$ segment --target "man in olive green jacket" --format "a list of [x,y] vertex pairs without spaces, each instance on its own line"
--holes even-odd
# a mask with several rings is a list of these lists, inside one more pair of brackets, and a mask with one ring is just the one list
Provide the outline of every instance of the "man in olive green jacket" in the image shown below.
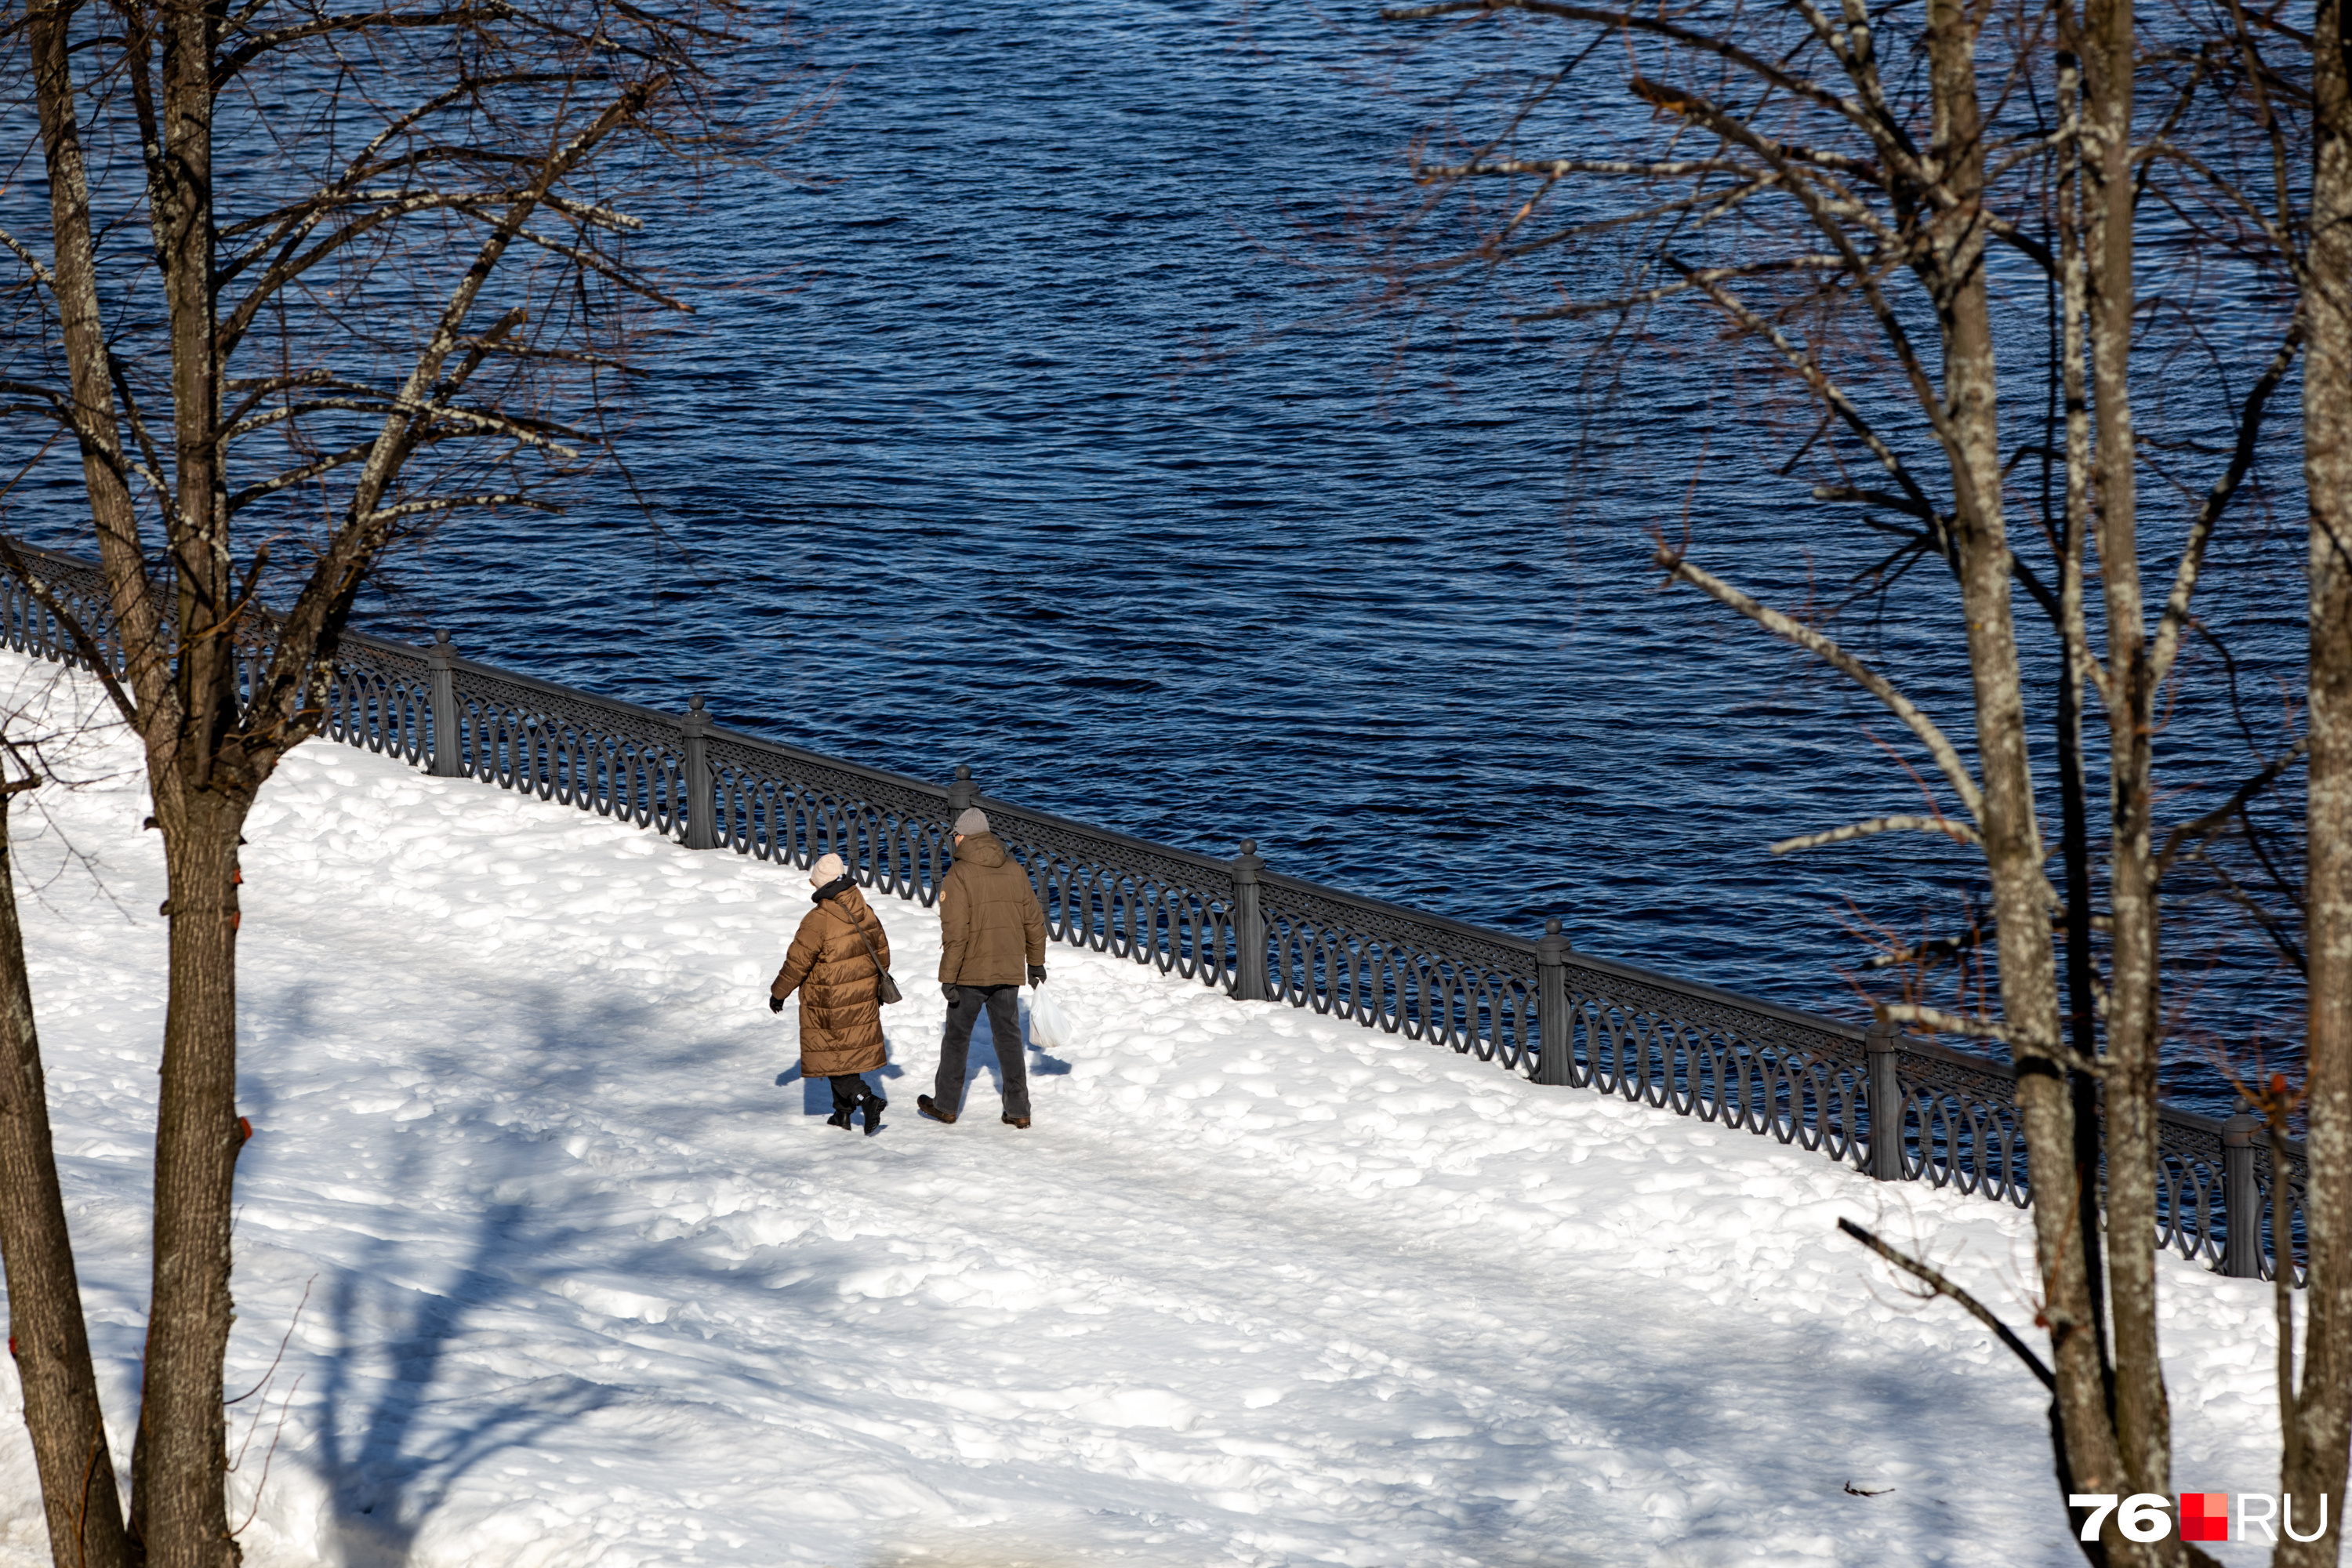
[[950,1125],[957,1120],[963,1094],[970,1036],[982,1010],[987,1010],[1003,1078],[1003,1123],[1018,1128],[1029,1128],[1032,1118],[1016,993],[1024,977],[1033,986],[1045,981],[1045,921],[1027,873],[990,830],[986,816],[976,807],[962,811],[954,824],[953,862],[941,882],[937,903],[941,921],[942,955],[939,974],[949,1007],[933,1096],[918,1096],[919,1110],[929,1118]]

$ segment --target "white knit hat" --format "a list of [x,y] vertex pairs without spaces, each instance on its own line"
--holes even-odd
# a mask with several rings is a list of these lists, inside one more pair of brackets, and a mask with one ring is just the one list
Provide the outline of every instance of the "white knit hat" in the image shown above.
[[845,875],[846,868],[843,860],[836,853],[827,853],[818,858],[811,868],[810,879],[812,886],[822,887]]

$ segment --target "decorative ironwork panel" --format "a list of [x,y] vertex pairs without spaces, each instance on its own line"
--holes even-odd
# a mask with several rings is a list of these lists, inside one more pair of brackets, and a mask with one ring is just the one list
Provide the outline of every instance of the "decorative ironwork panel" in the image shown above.
[[1307,887],[1287,879],[1267,879],[1262,886],[1269,945],[1267,975],[1272,995],[1305,1008],[1438,1044],[1523,1074],[1532,1074],[1541,1047],[1532,947],[1455,930],[1446,922],[1417,920],[1382,905]]
[[1948,1089],[1905,1082],[1900,1126],[1906,1176],[1966,1194],[2007,1200],[2021,1207],[2031,1201],[2031,1191],[2021,1122],[2013,1105]]
[[1660,988],[1570,964],[1569,1083],[1760,1134],[1848,1163],[1858,1163],[1866,1146],[1866,1092],[1860,1052],[1839,1052],[1843,1038],[1824,1030],[1815,1050],[1801,1049],[1787,1037],[1795,1031],[1772,1017],[1740,1018],[1709,998],[1680,998]]
[[[430,677],[425,661],[413,651],[373,639],[348,636],[343,638],[328,688],[321,732],[331,740],[419,763],[429,754],[431,743]],[[259,673],[257,658],[247,662],[247,692]]]
[[1569,988],[1573,996],[1605,996],[1620,1005],[1654,1016],[1672,1017],[1694,1026],[1735,1035],[1759,1047],[1778,1047],[1811,1056],[1833,1058],[1858,1069],[1863,1061],[1858,1032],[1829,1023],[1741,1005],[1739,998],[1701,987],[1684,988],[1660,976],[1632,977],[1580,963],[1572,955],[1566,965]]
[[2168,1116],[2159,1121],[2157,1182],[2157,1227],[2158,1247],[2170,1248],[2187,1258],[2216,1264],[2223,1255],[2229,1222],[2226,1202],[2224,1149],[2219,1130]]
[[2013,1078],[2001,1064],[1957,1058],[1957,1055],[1902,1049],[1897,1056],[1902,1102],[1897,1132],[1902,1143],[1905,1176],[2024,1206],[2031,1196],[2021,1122],[2015,1109]]
[[1368,933],[1396,948],[1444,953],[1463,963],[1534,982],[1533,943],[1445,921],[1286,877],[1268,876],[1263,879],[1269,916],[1278,910],[1289,921],[1318,931]]
[[1214,862],[1190,858],[990,800],[986,804],[992,831],[1029,872],[1053,940],[1119,956],[1216,987],[1230,987],[1235,964],[1232,874]]
[[456,672],[457,711],[453,738],[461,774],[677,837],[684,825],[682,750],[677,728],[643,710],[464,665]]
[[836,853],[873,887],[930,905],[951,858],[951,837],[945,817],[945,791],[836,766],[743,739],[714,735],[709,742],[718,845],[754,858],[804,868],[825,853]]
[[[123,658],[113,630],[111,611],[102,573],[97,566],[19,545],[26,562],[62,608],[98,640],[107,658],[110,673],[121,674]],[[73,668],[84,662],[63,623],[36,598],[32,591],[12,574],[0,574],[0,636],[10,648]]]

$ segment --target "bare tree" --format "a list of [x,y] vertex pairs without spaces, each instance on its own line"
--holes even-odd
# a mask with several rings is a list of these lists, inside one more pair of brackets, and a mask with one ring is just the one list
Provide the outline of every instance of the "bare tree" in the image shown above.
[[10,1304],[9,1330],[56,1563],[124,1561],[125,1530],[100,1405],[56,1162],[28,973],[25,960],[10,840],[12,811],[19,795],[50,782],[56,770],[47,752],[68,733],[20,711],[0,728],[0,752],[9,775],[0,779],[0,1264],[4,1264]]
[[[100,616],[58,602],[4,544],[7,567],[61,620],[142,744],[168,870],[171,963],[156,1149],[152,1295],[128,1520],[52,1540],[60,1563],[223,1564],[239,1556],[226,1517],[222,1366],[231,1320],[230,1201],[238,1146],[235,999],[240,830],[261,786],[286,752],[318,730],[340,636],[372,574],[458,517],[496,507],[548,509],[609,444],[604,416],[654,316],[686,307],[629,243],[643,222],[628,206],[733,165],[766,163],[810,112],[782,26],[736,0],[461,0],[336,8],[326,0],[31,0],[7,20],[31,116],[21,144],[47,174],[45,208],[7,207],[3,243],[18,263],[0,392],[16,428],[75,449],[108,601]],[[37,1130],[20,1138],[31,1184],[8,1187],[12,1311],[78,1322],[69,1276],[43,1264],[16,1294],[16,1262],[68,1256]],[[80,1455],[96,1417],[86,1349],[68,1331],[37,1375],[62,1392],[26,1410],[40,1454]],[[110,1465],[53,1476],[45,1458],[44,1486],[87,1486],[92,1520],[119,1512]],[[11,1047],[34,1060],[28,1013]]]
[[[2302,320],[2309,345],[2304,392],[2305,479],[2309,515],[2308,702],[2309,763],[2305,933],[2309,957],[2306,1097],[2311,1179],[2305,1211],[2310,1251],[2309,1304],[2301,1375],[2289,1376],[2293,1323],[2282,1310],[2283,1490],[2332,1497],[2338,1514],[2326,1542],[2283,1547],[2279,1562],[2306,1568],[2336,1561],[2348,1455],[2352,1455],[2352,76],[2341,0],[2317,0],[2311,41],[2309,220],[2299,231]],[[2281,218],[2293,222],[2291,185],[2280,177]]]
[[[2346,418],[2346,363],[2318,351],[2327,198],[2281,174],[2275,201],[2250,195],[2241,165],[2291,163],[2313,96],[2252,46],[2292,37],[2276,15],[2192,8],[2141,19],[2127,0],[1880,9],[1852,0],[1642,11],[1554,0],[1452,0],[1381,14],[1506,40],[1480,62],[1502,99],[1491,122],[1449,127],[1415,154],[1421,199],[1363,234],[1384,297],[1423,301],[1450,280],[1480,287],[1519,321],[1580,324],[1596,353],[1666,349],[1770,374],[1797,417],[1772,467],[1805,476],[1827,521],[1842,512],[1894,539],[1862,586],[1882,595],[1920,559],[1943,563],[1952,595],[1914,600],[1914,620],[1950,613],[1947,645],[1969,692],[1969,743],[1906,689],[1930,670],[1884,670],[1833,637],[1830,617],[1775,609],[1702,562],[1703,542],[1657,535],[1654,565],[1828,665],[1902,722],[1956,809],[1895,813],[1782,840],[1784,852],[1890,832],[1929,832],[1978,855],[1989,883],[1994,1007],[1951,1011],[1911,1000],[1881,1002],[1881,1016],[2007,1047],[2035,1185],[2037,1323],[2046,1331],[2059,1492],[2168,1493],[2171,1438],[2156,1315],[2158,1075],[2167,1032],[2161,878],[2285,773],[2301,744],[2262,757],[2224,808],[2160,838],[2158,740],[2216,533],[2236,514],[2306,342],[2305,447],[2331,450],[2312,425],[2315,396]],[[2165,353],[2207,343],[2200,302],[2272,282],[2287,302],[2229,345],[2258,367],[2217,412],[2230,436],[2200,485],[2168,478],[2170,551],[2151,605],[2140,480],[2157,467],[2134,421],[2133,395]],[[2320,1138],[2322,1085],[2343,1073],[2341,1117],[2352,1117],[2352,1075],[2322,1036],[2320,946],[2334,941],[2352,963],[2352,905],[2328,906],[2321,889],[2352,821],[2324,818],[2320,742],[2321,627],[2346,627],[2345,604],[2322,604],[2320,516],[2352,495],[2351,474],[2312,474],[2314,631],[2309,896],[2313,1189],[2352,1182],[2352,1152]],[[2344,1296],[2329,1318],[2315,1298],[2285,1472],[2331,1506],[2327,1561],[2340,1526],[2352,1346],[2352,1272],[2331,1251],[2352,1240],[2352,1199],[2327,1241],[2315,1197],[2309,1257]],[[2053,650],[2063,899],[2053,885],[2037,805],[2027,644]],[[2109,1521],[2085,1554],[2114,1564],[2204,1561],[2187,1542],[2129,1541]],[[2137,279],[2142,207],[2156,203],[2180,273],[2152,292]],[[2089,806],[2082,711],[2103,719],[2109,807],[2102,834]],[[2019,530],[2021,474],[2059,476],[2033,531]],[[1607,113],[1603,82],[1647,111]],[[2108,911],[2091,909],[2101,870]]]

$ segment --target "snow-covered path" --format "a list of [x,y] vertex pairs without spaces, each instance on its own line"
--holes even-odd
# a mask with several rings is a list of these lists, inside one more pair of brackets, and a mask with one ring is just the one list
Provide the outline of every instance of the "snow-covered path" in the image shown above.
[[[763,990],[806,900],[793,874],[318,742],[268,787],[245,857],[243,1161],[232,1384],[268,1385],[233,1413],[248,1490],[277,1437],[247,1549],[254,1564],[990,1563],[2061,1563],[2079,1561],[2053,1505],[2039,1388],[1953,1308],[1908,1301],[1832,1229],[1847,1214],[1916,1238],[2021,1321],[2023,1215],[1982,1202],[1876,1184],[1816,1156],[1579,1090],[1541,1089],[1441,1049],[1220,994],[1106,957],[1055,949],[1052,984],[1084,1027],[1060,1058],[1032,1051],[1036,1127],[1003,1128],[985,1072],[953,1129],[916,1117],[941,1023],[932,916],[881,900],[908,1001],[890,1010],[889,1125],[872,1140],[828,1128]],[[126,1455],[146,1276],[146,1184],[164,944],[161,862],[131,752],[116,736],[84,748],[85,789],[40,791],[51,823],[17,831],[51,1099],[122,1455]],[[2165,1273],[2182,1489],[2269,1490],[2267,1292],[2178,1264]],[[0,1376],[0,1563],[46,1561],[14,1380]],[[56,672],[0,655],[0,699],[17,706]]]

